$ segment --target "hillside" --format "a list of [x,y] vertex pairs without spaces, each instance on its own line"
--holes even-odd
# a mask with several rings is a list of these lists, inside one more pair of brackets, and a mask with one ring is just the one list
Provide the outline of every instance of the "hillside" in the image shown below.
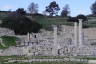
[[[47,29],[51,29],[49,28],[53,26],[51,25],[66,25],[73,26],[73,22],[69,22],[67,21],[67,17],[45,17],[41,16],[43,17],[38,16],[32,17],[33,16],[29,16],[27,17],[38,22],[39,23],[43,25],[43,28]],[[88,19],[89,20],[83,23],[83,24],[89,27],[96,27],[96,17],[87,17]]]
[[[52,30],[51,29],[50,27],[52,27],[52,25],[66,25],[73,26],[73,22],[67,22],[67,17],[62,17],[58,16],[54,17],[43,16],[37,15],[38,16],[34,15],[36,16],[26,15],[29,19],[34,20],[39,23],[42,24],[44,29]],[[87,16],[88,20],[88,21],[83,24],[86,25],[89,27],[96,27],[96,17],[94,16]],[[8,13],[8,12],[3,12],[5,11],[1,12],[0,13],[0,20],[4,19]],[[10,13],[11,12],[9,12],[9,13]]]
[[43,17],[37,16],[34,17],[28,16],[28,18],[32,19],[39,23],[43,25],[43,28],[47,29],[51,29],[49,28],[53,26],[51,25],[71,25],[72,27],[73,23],[74,22],[67,22],[67,18],[59,17],[45,17],[41,16]]

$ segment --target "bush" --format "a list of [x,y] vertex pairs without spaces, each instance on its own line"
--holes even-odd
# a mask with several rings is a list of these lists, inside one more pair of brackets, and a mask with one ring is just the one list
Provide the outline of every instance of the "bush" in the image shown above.
[[0,48],[5,49],[3,48],[8,48],[10,46],[15,46],[16,44],[16,42],[15,41],[19,38],[12,36],[1,36],[2,40],[3,38],[3,42],[6,46],[7,47],[3,47],[1,44],[0,47]]
[[84,15],[81,14],[76,17],[78,19],[83,19],[83,21],[87,21],[87,17]]
[[24,35],[28,33],[29,31],[29,33],[34,32],[35,33],[39,32],[39,30],[43,27],[41,25],[34,21],[31,21],[30,19],[23,15],[19,14],[15,12],[12,13],[7,16],[8,17],[4,19],[1,25],[1,27],[10,28],[8,29],[14,30],[15,34],[18,35]]

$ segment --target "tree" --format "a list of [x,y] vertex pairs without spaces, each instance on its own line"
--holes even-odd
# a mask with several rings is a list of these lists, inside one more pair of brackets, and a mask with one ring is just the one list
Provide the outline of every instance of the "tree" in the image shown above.
[[58,15],[58,11],[60,10],[59,5],[54,1],[50,3],[49,6],[46,6],[46,10],[45,11],[49,13],[50,17],[51,16],[55,15],[53,14]]
[[61,16],[66,17],[67,17],[70,12],[69,9],[70,9],[68,4],[66,4],[61,13]]
[[81,14],[79,14],[79,16],[78,14],[76,18],[78,19],[82,19],[83,21],[87,21],[87,17],[85,15]]
[[79,14],[79,16],[78,14],[76,18],[78,19],[82,19],[83,21],[83,28],[88,28],[89,26],[88,27],[88,22],[85,22],[88,20],[86,16],[82,14]]
[[82,19],[83,21],[83,22],[88,20],[86,16],[82,14],[80,14],[75,17],[68,17],[67,21],[72,22],[79,22],[79,19]]
[[36,33],[40,30],[42,26],[34,21],[31,21],[30,19],[23,15],[19,14],[16,12],[12,12],[12,13],[8,15],[6,19],[4,20],[3,21],[1,25],[1,27],[10,28],[8,29],[14,30],[14,31],[16,35],[24,35],[28,33],[29,31],[29,33],[33,32]]
[[18,13],[24,15],[26,15],[26,10],[25,12],[24,8],[19,8],[15,11]]
[[78,22],[78,19],[75,17],[68,17],[67,21],[70,22]]
[[87,21],[87,17],[81,14],[79,15],[78,15],[75,17],[68,17],[67,21],[72,22],[78,22],[79,24],[79,19],[82,19],[83,21],[83,28],[88,28],[89,27],[86,21]]
[[38,13],[38,4],[36,4],[32,2],[28,7],[28,9],[31,14],[35,14]]
[[94,3],[93,3],[91,7],[92,13],[94,15],[96,15],[96,2]]

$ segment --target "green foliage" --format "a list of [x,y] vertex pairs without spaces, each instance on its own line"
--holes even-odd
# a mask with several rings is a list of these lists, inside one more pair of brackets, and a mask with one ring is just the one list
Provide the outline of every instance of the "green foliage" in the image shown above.
[[[52,25],[66,25],[73,26],[73,22],[67,22],[67,18],[59,17],[47,18],[49,17],[42,17],[36,16],[38,17],[33,17],[36,21],[37,22],[40,24],[42,24],[42,28],[49,30],[52,30]],[[30,17],[29,16],[29,18],[30,18]]]
[[65,6],[61,12],[61,16],[63,17],[67,17],[70,12],[69,9],[69,5],[68,4],[66,5]]
[[83,59],[92,60],[96,60],[96,57],[94,57],[88,56],[90,57],[86,56],[76,56],[75,58],[79,59]]
[[[78,62],[62,62],[58,61],[60,62],[20,62],[8,63],[6,64],[86,64],[88,63]],[[7,63],[2,63],[5,64]]]
[[19,8],[15,11],[18,13],[22,15],[26,15],[26,10],[25,12],[24,8]]
[[[4,64],[4,62],[8,62],[8,59],[12,60],[11,59],[15,60],[13,59],[22,60],[29,60],[33,58],[36,59],[62,59],[63,60],[64,57],[62,56],[33,56],[29,58],[30,57],[22,56],[0,56],[0,62],[2,62]],[[28,63],[33,64],[87,64],[87,62],[82,62],[76,61],[40,61],[42,62],[36,61],[32,61],[34,62],[18,62],[6,63],[9,64],[30,64]],[[5,59],[6,59],[6,60],[5,61]]]
[[4,49],[6,47],[3,47],[0,43],[0,49]]
[[94,15],[96,15],[96,2],[94,3],[93,3],[91,7],[92,13]]
[[67,21],[70,22],[78,22],[78,19],[75,17],[68,17]]
[[50,3],[49,6],[46,7],[46,12],[48,12],[50,16],[53,16],[53,14],[57,15],[59,10],[60,10],[59,5],[54,1]]
[[78,14],[76,18],[78,19],[82,19],[83,21],[87,21],[88,20],[86,16],[82,14],[79,14],[79,16]]
[[6,17],[8,18],[5,18],[5,21],[4,19],[1,25],[1,27],[10,28],[8,29],[14,30],[14,31],[17,36],[19,34],[20,35],[24,35],[28,33],[29,31],[29,33],[34,32],[35,33],[39,31],[42,27],[42,26],[34,21],[31,20],[25,16],[17,13],[18,12],[14,12],[10,14]]
[[3,20],[5,17],[6,19],[7,13],[0,11],[0,20]]
[[35,4],[33,1],[28,7],[28,9],[31,14],[35,14],[38,13],[38,4]]
[[16,39],[19,39],[17,37],[11,36],[1,36],[2,40],[3,38],[3,42],[6,46],[7,47],[3,47],[2,45],[0,45],[0,49],[2,49],[7,48],[11,46],[15,46],[16,45],[16,41],[15,43]]

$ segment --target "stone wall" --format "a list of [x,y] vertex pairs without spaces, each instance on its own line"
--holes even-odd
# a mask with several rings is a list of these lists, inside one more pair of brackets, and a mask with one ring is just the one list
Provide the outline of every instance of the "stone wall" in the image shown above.
[[[54,31],[42,31],[39,33],[32,33],[30,37],[31,41],[30,39],[30,42],[28,42],[28,36],[26,35],[21,36],[19,35],[14,35],[14,32],[4,28],[0,28],[0,36],[5,35],[9,35],[13,36],[12,35],[17,37],[20,38],[20,41],[16,43],[20,43],[18,45],[20,46],[16,47],[11,47],[7,49],[3,50],[0,51],[0,55],[54,55],[54,53],[56,53],[60,55],[64,55],[63,56],[67,54],[76,55],[96,55],[94,54],[96,51],[95,44],[93,45],[90,44],[96,43],[96,28],[91,28],[83,29],[83,44],[82,48],[79,48],[77,44],[77,46],[74,46],[74,27],[70,26],[62,25],[61,28],[62,29],[58,31],[57,36],[57,44],[56,46],[52,45],[55,43],[54,40]],[[56,51],[54,50],[57,50],[53,48],[57,48],[55,47],[60,47],[56,49],[58,50]]]

